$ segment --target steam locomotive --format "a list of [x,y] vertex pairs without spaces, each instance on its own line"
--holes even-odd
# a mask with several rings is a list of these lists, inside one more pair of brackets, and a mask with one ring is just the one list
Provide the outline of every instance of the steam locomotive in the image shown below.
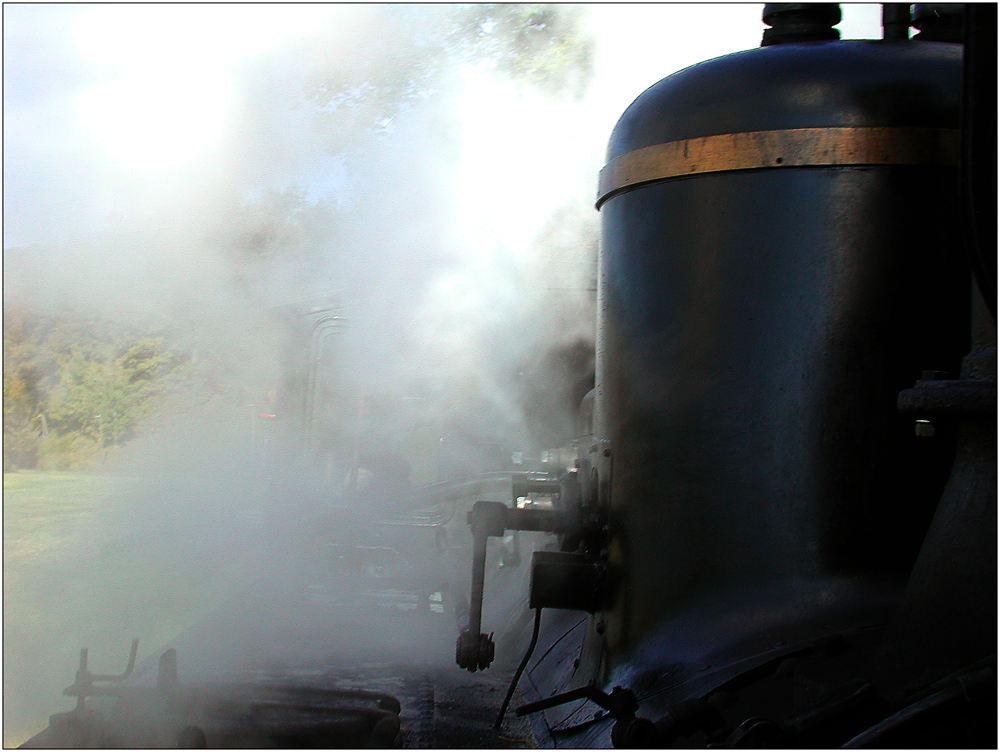
[[[839,5],[767,4],[762,47],[689,67],[653,85],[626,110],[613,132],[596,202],[602,216],[595,390],[583,403],[588,422],[575,465],[560,475],[517,475],[491,500],[464,495],[447,518],[467,522],[468,607],[460,609],[455,659],[469,679],[423,680],[366,665],[318,657],[295,681],[194,694],[178,683],[175,656],[165,652],[144,701],[157,707],[164,740],[188,746],[229,744],[205,707],[270,744],[379,744],[606,747],[996,747],[996,5],[884,5],[882,40],[839,41]],[[522,576],[505,587],[522,595],[497,608],[498,539],[530,534]],[[81,705],[33,741],[40,747],[85,727],[83,700],[101,680],[82,663],[73,691]],[[429,718],[479,726],[462,740],[412,731]],[[444,633],[425,633],[427,651],[438,650]],[[446,524],[424,511],[425,533]],[[123,699],[126,691],[106,684],[105,694]]]
[[[553,619],[537,640],[549,649],[526,663],[524,690],[534,701],[516,711],[534,716],[536,736],[558,746],[792,746],[993,747],[996,743],[996,486],[995,403],[996,6],[916,6],[912,41],[909,6],[885,5],[883,41],[838,41],[838,5],[768,4],[762,48],[694,65],[653,85],[626,110],[613,132],[598,192],[602,230],[593,444],[574,475],[564,479],[563,507],[542,521],[482,503],[471,517],[482,537],[510,527],[558,532],[562,550],[533,557],[531,606],[590,614],[576,619]],[[489,662],[489,641],[474,630],[459,642],[459,659],[472,670]]]

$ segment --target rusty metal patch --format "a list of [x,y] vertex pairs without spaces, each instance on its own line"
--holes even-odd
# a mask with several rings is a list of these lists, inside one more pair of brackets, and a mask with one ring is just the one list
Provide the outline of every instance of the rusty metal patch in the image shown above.
[[597,206],[619,191],[653,181],[712,172],[818,166],[929,165],[957,166],[960,131],[953,129],[882,127],[832,127],[792,129],[725,134],[663,143],[629,152],[614,159],[600,171]]

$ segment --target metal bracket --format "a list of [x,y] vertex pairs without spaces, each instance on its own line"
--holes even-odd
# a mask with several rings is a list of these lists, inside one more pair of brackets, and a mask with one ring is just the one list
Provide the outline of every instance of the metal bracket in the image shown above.
[[995,381],[968,379],[951,380],[926,378],[917,381],[913,388],[902,391],[897,397],[897,406],[900,412],[925,416],[932,418],[974,417],[995,415],[997,408],[997,386]]

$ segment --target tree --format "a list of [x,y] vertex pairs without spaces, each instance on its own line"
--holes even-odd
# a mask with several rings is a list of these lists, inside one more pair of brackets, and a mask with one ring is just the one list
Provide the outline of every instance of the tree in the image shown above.
[[3,435],[4,469],[31,468],[36,465],[44,424],[37,419],[44,402],[44,393],[42,389],[42,372],[34,357],[34,344],[37,339],[37,326],[29,311],[22,306],[8,306],[4,311],[3,334]]
[[8,369],[5,363],[3,374],[3,446],[5,471],[14,468],[30,468],[35,466],[42,437],[42,426],[37,422],[38,382],[38,373],[29,366],[15,369]]
[[97,442],[99,447],[117,446],[131,438],[140,422],[152,413],[161,397],[184,376],[183,359],[165,349],[162,339],[144,338],[131,344],[118,356],[108,360],[91,359],[78,355],[68,365],[62,379],[61,387],[50,410],[50,421],[63,433],[77,431]]
[[222,240],[227,247],[254,259],[265,260],[296,255],[323,242],[330,230],[332,208],[321,202],[308,202],[305,189],[293,184],[285,189],[269,189],[258,199],[245,201],[238,207],[230,224],[230,230]]
[[141,423],[189,378],[191,370],[188,358],[169,349],[166,332],[155,333],[121,322],[68,310],[43,314],[24,305],[9,304],[4,308],[3,377],[4,419],[4,470],[42,468],[72,469],[84,467],[100,448],[122,444],[134,435]]
[[571,95],[575,98],[582,96],[592,74],[593,39],[582,32],[580,8],[575,6],[527,4],[483,4],[459,7],[456,11],[456,21],[450,34],[459,53],[467,58],[485,60],[497,71],[536,87],[553,96]]
[[[594,39],[583,30],[582,11],[578,6],[527,4],[408,5],[367,5],[346,38],[310,51],[317,58],[305,87],[305,103],[312,106],[328,152],[343,157],[377,145],[379,136],[395,131],[400,116],[422,102],[438,99],[456,83],[455,74],[462,69],[478,67],[538,89],[554,97],[582,95],[591,77]],[[328,252],[338,234],[339,209],[327,203],[307,201],[307,189],[295,184],[234,203],[210,239],[231,253],[244,287],[289,261],[309,265],[309,256],[324,247]],[[446,104],[442,106],[444,128],[451,115]]]
[[339,152],[359,137],[390,130],[395,117],[415,104],[438,94],[448,85],[447,74],[463,66],[479,65],[556,96],[581,96],[590,80],[594,40],[582,30],[580,8],[574,6],[526,4],[476,4],[435,6],[370,6],[376,15],[371,24],[379,36],[358,35],[335,59],[327,60],[315,73],[307,91],[310,101],[320,108],[331,136],[331,152]]

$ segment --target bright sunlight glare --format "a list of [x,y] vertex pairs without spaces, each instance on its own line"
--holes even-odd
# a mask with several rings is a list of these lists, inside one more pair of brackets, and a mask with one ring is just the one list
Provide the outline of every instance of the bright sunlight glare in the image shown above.
[[238,64],[335,23],[337,28],[345,28],[357,8],[345,5],[109,5],[85,7],[74,30],[79,53],[105,75],[104,81],[78,94],[77,116],[86,133],[111,162],[127,172],[156,173],[181,171],[205,160],[223,144],[234,104],[234,75]]

